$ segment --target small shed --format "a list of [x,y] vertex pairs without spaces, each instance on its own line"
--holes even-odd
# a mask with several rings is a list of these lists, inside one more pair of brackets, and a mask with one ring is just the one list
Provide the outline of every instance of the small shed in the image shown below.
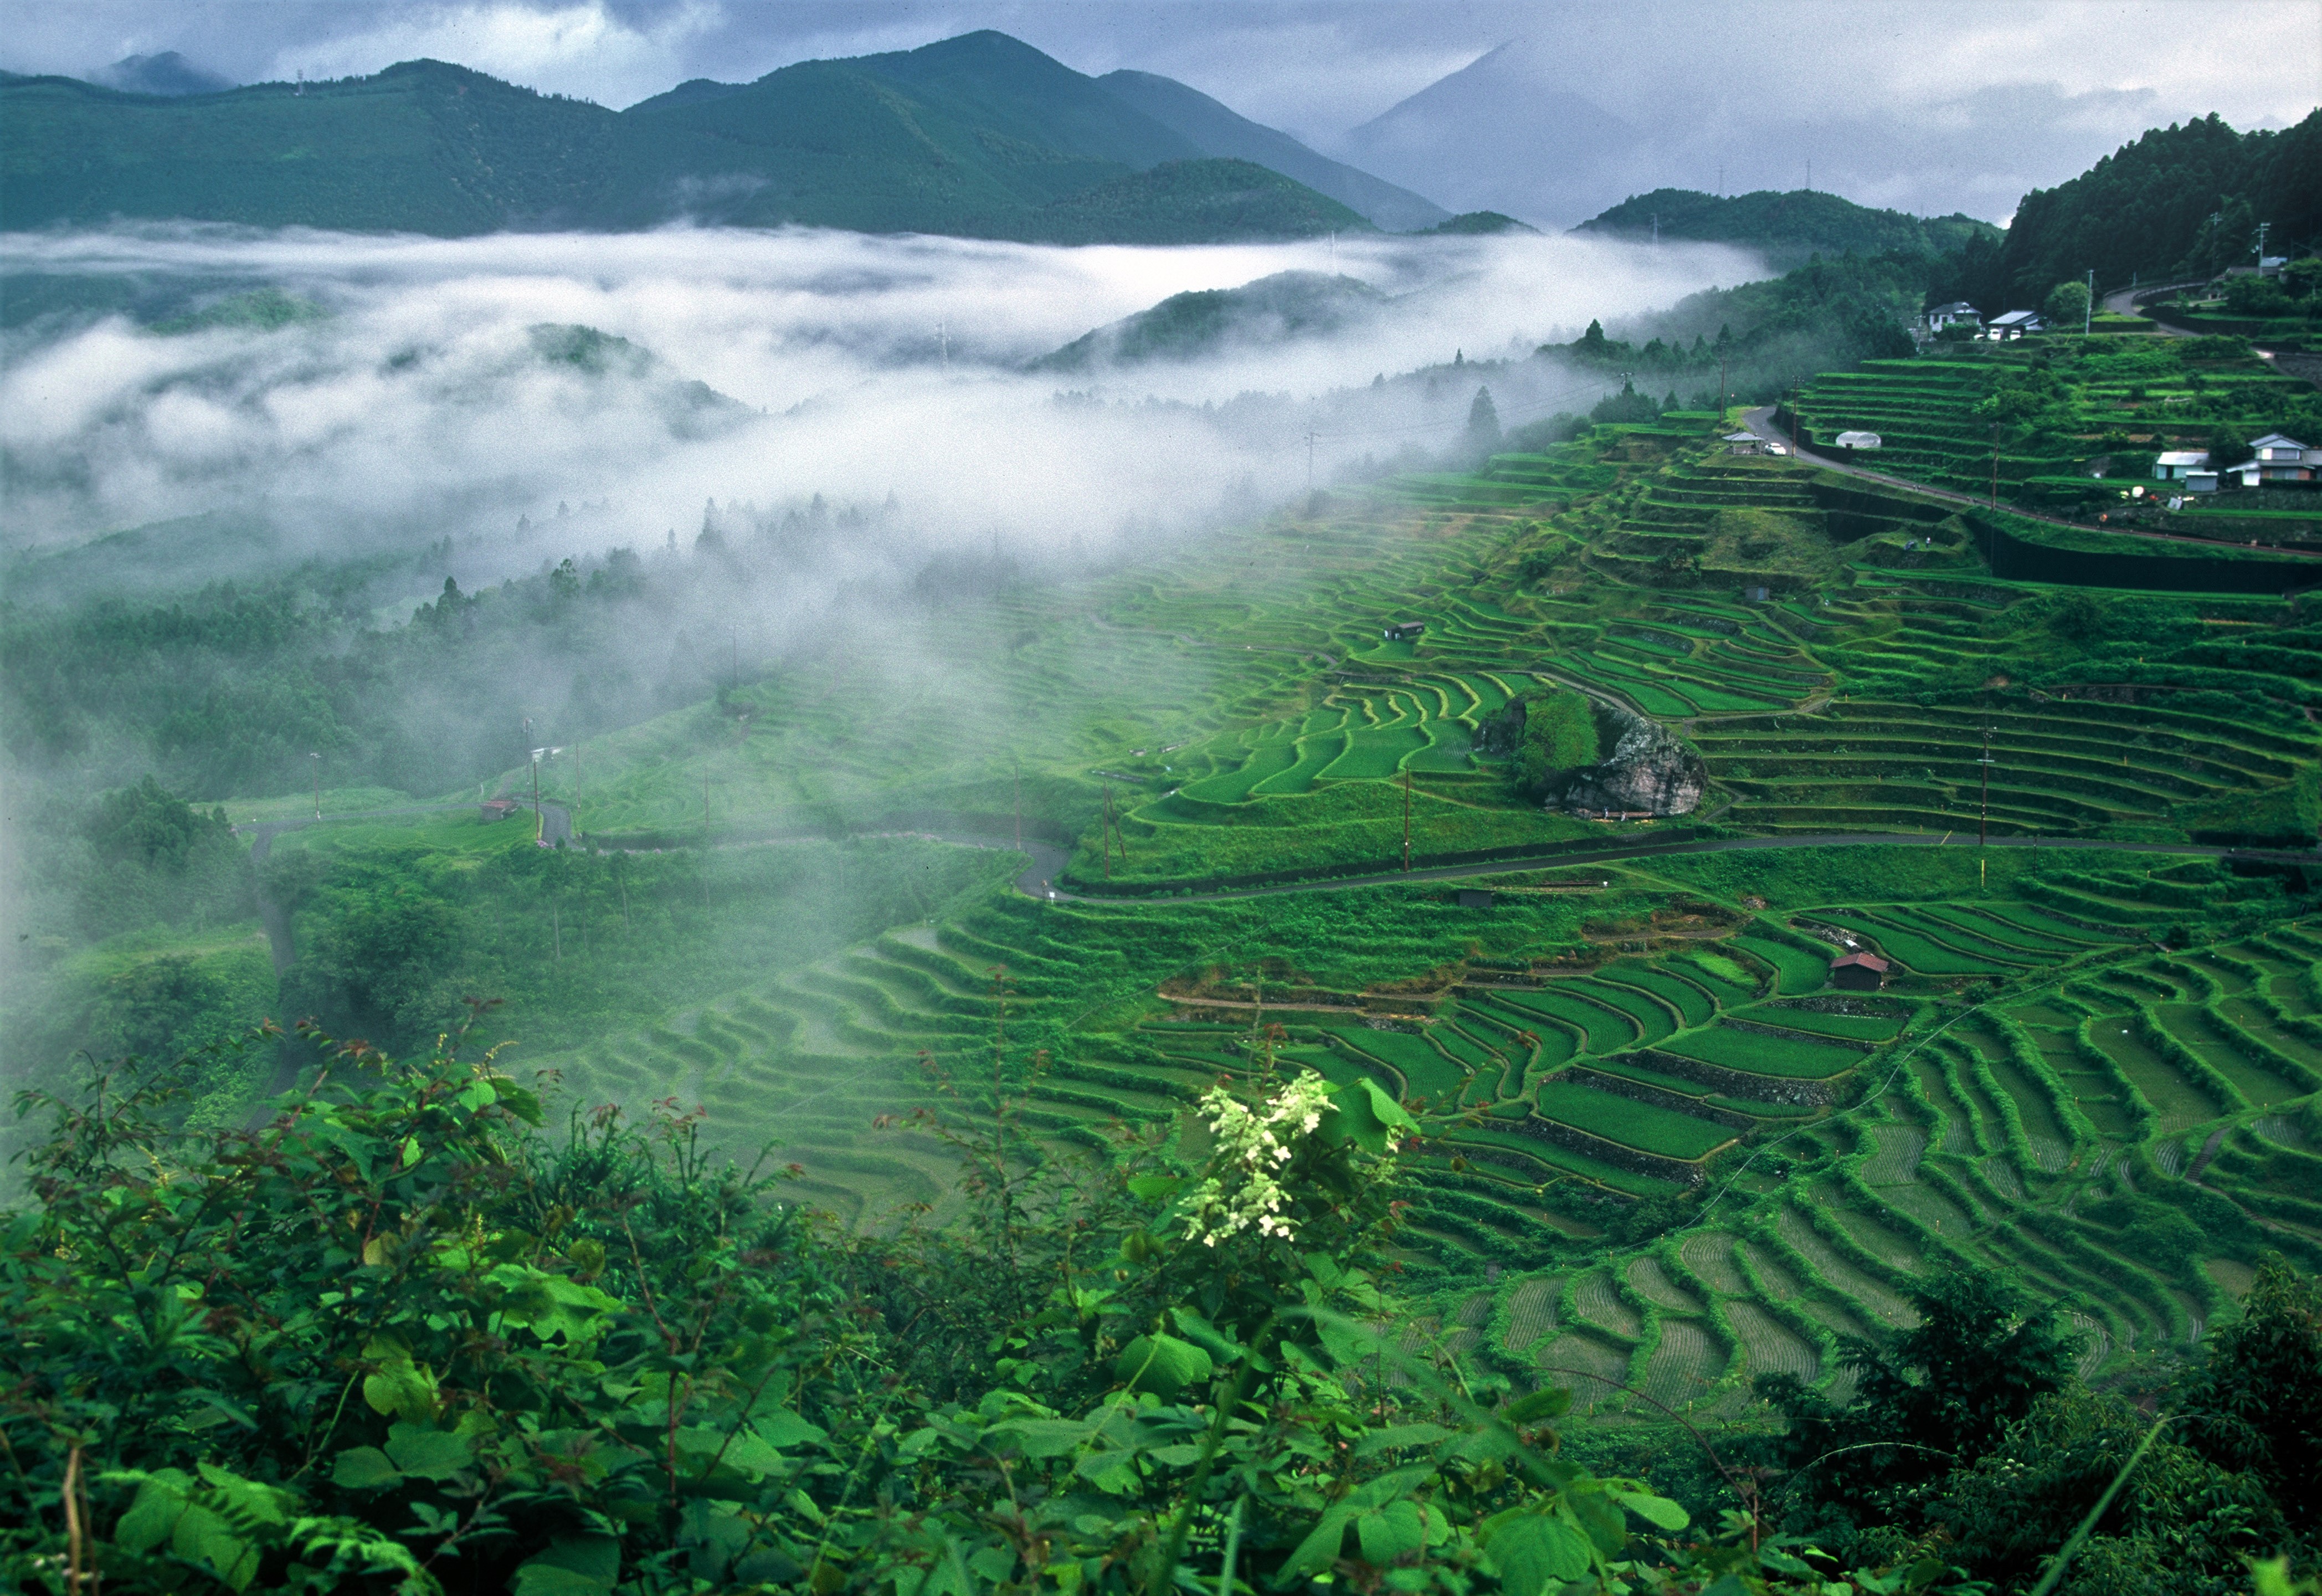
[[2206,469],[2210,456],[2206,450],[2163,451],[2156,455],[2153,475],[2161,480],[2182,480],[2193,472]]
[[1766,452],[1766,442],[1753,433],[1745,430],[1723,436],[1722,440],[1727,446],[1726,453],[1742,455],[1757,455]]
[[1833,440],[1838,446],[1851,450],[1875,450],[1881,447],[1882,441],[1879,433],[1864,430],[1841,431]]
[[526,806],[519,801],[506,797],[498,797],[483,802],[480,807],[480,820],[488,823],[504,820]]
[[1988,325],[1988,337],[1995,341],[2012,339],[2045,330],[2044,321],[2036,312],[2030,310],[2015,310],[1994,318]]
[[1881,987],[1885,975],[1889,968],[1888,961],[1875,955],[1862,952],[1852,952],[1831,961],[1829,976],[1831,986],[1841,989],[1877,991]]
[[1458,889],[1457,895],[1458,905],[1463,908],[1490,908],[1495,901],[1494,894],[1490,890],[1476,889]]
[[1383,628],[1382,635],[1386,641],[1409,641],[1416,639],[1423,634],[1426,628],[1424,623],[1412,622],[1391,623]]

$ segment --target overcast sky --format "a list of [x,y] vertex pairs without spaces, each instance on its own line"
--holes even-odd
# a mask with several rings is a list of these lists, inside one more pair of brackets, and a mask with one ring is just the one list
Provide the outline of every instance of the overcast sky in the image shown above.
[[[453,60],[533,87],[622,106],[692,76],[743,81],[794,60],[910,47],[983,26],[1001,29],[1091,74],[1131,66],[1179,78],[1248,115],[1339,153],[1352,129],[1500,44],[1514,42],[1540,91],[1579,96],[1707,170],[1650,174],[1676,186],[1714,188],[1721,156],[1731,156],[1729,180],[1798,187],[1807,159],[1869,202],[2003,216],[2025,187],[2058,181],[2145,127],[2217,111],[2238,127],[2288,125],[2322,99],[2322,0],[1843,0],[1742,6],[1690,0],[0,0],[0,66],[81,75],[125,55],[172,50],[238,81],[366,73],[418,55]],[[1892,159],[1865,161],[1864,141],[1896,144]]]

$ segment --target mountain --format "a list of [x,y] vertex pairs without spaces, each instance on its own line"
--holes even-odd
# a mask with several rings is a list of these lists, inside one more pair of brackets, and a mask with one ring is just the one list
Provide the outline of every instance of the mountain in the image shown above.
[[1261,279],[1237,289],[1192,291],[1173,296],[1148,309],[1088,333],[1030,365],[1034,371],[1076,371],[1101,366],[1188,360],[1212,354],[1230,344],[1264,345],[1337,332],[1370,316],[1388,301],[1377,289],[1349,277],[1290,271]]
[[1140,71],[1121,69],[1095,80],[1116,96],[1197,145],[1206,155],[1243,159],[1284,174],[1357,211],[1384,230],[1418,232],[1447,221],[1451,214],[1419,195],[1320,154],[1288,135],[1243,117],[1218,101],[1173,78]]
[[1538,224],[1566,224],[1591,215],[1637,186],[1643,137],[1632,125],[1579,96],[1547,88],[1521,48],[1503,45],[1351,131],[1340,152],[1368,171],[1431,194],[1460,211],[1496,210]]
[[2035,305],[2057,284],[2095,269],[2098,289],[2209,276],[2235,265],[2254,265],[2259,226],[2266,224],[2266,253],[2289,256],[2322,252],[2322,109],[2285,130],[2238,133],[2215,115],[2147,132],[2072,179],[2024,196],[1999,250],[1977,252],[1960,292],[1979,305]]
[[1633,240],[1650,238],[1733,243],[1758,249],[1781,271],[1804,262],[1812,254],[1945,253],[1962,247],[1970,236],[1997,242],[2002,230],[1962,214],[1932,219],[1864,206],[1818,190],[1762,191],[1728,197],[1675,188],[1662,188],[1628,199],[1573,228],[1576,233],[1604,234]]
[[443,61],[405,62],[370,78],[162,99],[59,78],[0,78],[0,113],[10,131],[0,178],[0,229],[166,218],[460,236],[508,228],[646,228],[681,218],[750,227],[796,225],[1034,240],[1172,243],[1298,236],[1366,227],[1363,217],[1288,178],[1210,160],[1211,151],[1083,75],[1005,35],[986,30],[906,52],[791,65],[745,86],[696,80],[620,112],[522,88]]
[[114,63],[96,76],[105,86],[130,92],[165,96],[219,93],[235,87],[232,80],[197,67],[174,50],[153,55],[133,55]]

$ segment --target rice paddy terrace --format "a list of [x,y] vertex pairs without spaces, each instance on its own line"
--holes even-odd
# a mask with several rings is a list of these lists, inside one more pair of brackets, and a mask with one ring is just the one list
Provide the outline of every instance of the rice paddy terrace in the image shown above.
[[[707,775],[724,811],[711,840],[778,842],[791,830],[951,813],[1001,830],[1020,781],[1028,823],[1071,839],[1058,901],[978,887],[866,942],[553,1060],[585,1098],[699,1100],[736,1146],[772,1134],[807,1170],[806,1193],[865,1221],[947,1190],[956,1158],[907,1112],[968,1113],[1002,1089],[1053,1148],[1090,1145],[1187,1106],[1211,1083],[1270,1067],[1372,1077],[1420,1108],[1431,1135],[1410,1177],[1408,1265],[1440,1294],[1442,1335],[1615,1409],[1651,1401],[1730,1417],[1763,1371],[1837,1381],[1836,1339],[1903,1322],[1910,1280],[1947,1259],[2005,1266],[2077,1316],[2096,1370],[2192,1345],[2269,1246],[2321,1260],[2322,920],[2296,859],[2147,851],[2191,842],[2312,845],[2317,628],[2280,599],[2111,597],[2091,616],[2067,594],[1991,579],[1948,510],[1776,461],[1718,453],[1719,418],[1676,417],[1463,474],[1401,478],[1140,567],[959,606],[935,622],[949,669],[904,677],[866,661],[759,683],[730,708],[626,733],[590,786],[590,831],[680,839]],[[1509,699],[1545,684],[1569,685],[1675,726],[1702,751],[1713,791],[1693,817],[1615,826],[1542,812],[1477,745]],[[1234,883],[1296,886],[1398,863],[1407,803],[1413,864],[1475,861],[1472,879],[1221,895]],[[1805,839],[1838,830],[1898,842],[1561,861],[1665,839]],[[1833,991],[1830,959],[1851,948],[1888,963],[1883,990]],[[2038,848],[1905,846],[1978,830]]]
[[[2121,513],[2120,495],[2132,486],[2163,487],[2149,476],[2153,454],[2163,450],[2206,450],[2213,429],[2225,424],[2253,438],[2281,427],[2302,436],[2317,418],[2310,385],[2253,355],[2244,340],[2098,337],[1942,345],[1916,359],[1866,362],[1860,370],[1816,376],[1791,406],[1801,444],[1833,453],[1836,435],[1851,429],[1876,432],[1882,445],[1860,463],[1951,491],[2034,509]],[[2322,532],[2322,517],[2310,501],[2276,503],[2269,497],[2227,494],[2170,517],[2153,506],[2152,524],[2180,532],[2270,542]]]

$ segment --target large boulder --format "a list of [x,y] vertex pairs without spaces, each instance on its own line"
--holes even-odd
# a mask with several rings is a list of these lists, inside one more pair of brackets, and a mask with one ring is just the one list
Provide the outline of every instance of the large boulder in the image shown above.
[[1576,772],[1551,804],[1590,814],[1609,811],[1673,816],[1689,813],[1699,805],[1707,784],[1706,769],[1698,753],[1666,727],[1614,706],[1602,706],[1619,733],[1610,756],[1595,766]]

